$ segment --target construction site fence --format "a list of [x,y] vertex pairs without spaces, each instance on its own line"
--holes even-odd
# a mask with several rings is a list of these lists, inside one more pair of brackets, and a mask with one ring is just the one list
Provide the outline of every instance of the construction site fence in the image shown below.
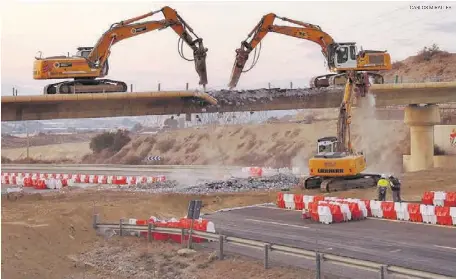
[[269,255],[271,252],[291,256],[298,257],[310,260],[315,261],[316,279],[322,278],[322,265],[324,262],[378,273],[378,278],[386,279],[388,275],[402,276],[408,278],[435,279],[448,279],[455,278],[443,275],[412,269],[363,260],[324,253],[276,244],[263,242],[255,240],[223,235],[215,233],[205,232],[192,230],[189,238],[190,230],[181,228],[173,228],[155,227],[152,222],[147,225],[138,225],[124,224],[123,218],[117,223],[100,223],[99,214],[93,215],[93,227],[95,230],[99,229],[112,230],[120,236],[126,236],[134,233],[139,236],[142,233],[147,233],[147,241],[152,242],[152,233],[163,233],[181,236],[181,245],[185,246],[192,247],[192,236],[202,238],[214,242],[218,242],[217,256],[218,260],[224,260],[224,244],[228,244],[262,250],[264,255],[263,260],[265,270],[270,267]]

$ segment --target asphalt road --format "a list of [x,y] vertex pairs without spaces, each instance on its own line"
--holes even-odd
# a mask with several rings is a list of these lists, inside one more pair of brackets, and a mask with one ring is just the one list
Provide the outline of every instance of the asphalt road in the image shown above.
[[[436,226],[371,219],[326,225],[307,220],[302,220],[300,212],[264,207],[252,207],[223,212],[218,212],[205,217],[215,222],[217,232],[230,236],[234,236],[307,249],[330,254],[349,257],[436,273],[456,277],[456,227],[445,228]],[[349,275],[347,277],[360,278],[367,275]],[[344,273],[340,270],[333,270],[336,275]],[[235,251],[242,253],[242,249],[236,249]],[[243,252],[248,255],[254,252]]]

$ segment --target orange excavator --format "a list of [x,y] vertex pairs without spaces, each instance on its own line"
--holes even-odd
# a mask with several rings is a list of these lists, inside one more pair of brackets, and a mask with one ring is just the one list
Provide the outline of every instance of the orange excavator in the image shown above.
[[[194,61],[196,71],[199,76],[199,84],[205,86],[207,84],[206,57],[208,49],[204,47],[202,38],[200,38],[194,33],[192,28],[185,22],[175,10],[167,6],[161,9],[133,18],[115,23],[102,35],[94,47],[79,47],[76,55],[72,56],[35,57],[33,73],[33,78],[37,80],[48,79],[65,79],[72,78],[74,81],[65,81],[47,85],[44,89],[44,94],[100,93],[119,92],[126,92],[128,88],[125,82],[106,79],[98,79],[107,75],[109,71],[108,59],[111,52],[111,47],[122,40],[137,36],[155,30],[159,30],[171,27],[179,36],[178,47],[178,51],[181,57],[188,61]],[[189,59],[183,56],[183,45],[184,41],[193,51],[194,59]],[[163,13],[165,19],[151,21],[137,22],[160,12]],[[191,34],[197,37],[194,39]]]
[[[346,73],[351,72],[359,84],[365,84],[363,80],[366,76],[375,83],[384,83],[383,76],[377,73],[378,71],[391,69],[391,61],[390,56],[386,51],[366,50],[357,51],[356,43],[351,42],[345,43],[336,43],[332,37],[323,31],[320,26],[278,16],[272,13],[263,16],[261,20],[249,34],[246,40],[243,41],[240,48],[236,50],[236,58],[232,70],[230,81],[228,85],[230,89],[236,87],[242,73],[250,71],[256,64],[260,55],[262,39],[270,32],[281,34],[297,38],[311,41],[320,45],[322,53],[332,74],[322,75],[313,77],[310,82],[310,88],[317,88],[333,86],[339,85],[342,86],[346,84],[348,78]],[[276,18],[296,25],[298,26],[282,26],[273,24]],[[250,68],[244,71],[244,67],[253,49],[254,51],[254,57]],[[256,47],[259,45],[258,52]]]

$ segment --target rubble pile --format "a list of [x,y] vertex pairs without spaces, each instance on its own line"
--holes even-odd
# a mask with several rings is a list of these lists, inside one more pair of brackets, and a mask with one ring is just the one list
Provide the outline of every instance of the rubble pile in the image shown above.
[[176,181],[168,181],[132,186],[128,188],[128,191],[136,191],[154,193],[174,193],[197,194],[228,192],[237,192],[248,191],[263,190],[282,189],[289,188],[297,184],[299,179],[295,176],[291,174],[286,174],[280,173],[278,174],[266,177],[252,178],[233,178],[226,180],[222,180],[202,183],[184,188],[178,187]]
[[165,181],[161,181],[152,183],[139,183],[131,187],[133,187],[139,189],[163,189],[174,188],[178,185],[176,181],[174,180],[169,180]]
[[298,178],[292,175],[280,174],[267,177],[255,178],[235,178],[223,181],[218,181],[207,183],[188,188],[186,190],[193,194],[199,194],[215,192],[236,192],[247,191],[260,190],[281,189],[288,188],[298,183]]
[[258,99],[262,99],[265,101],[271,101],[276,98],[285,97],[298,97],[296,98],[305,97],[311,95],[328,93],[326,94],[334,94],[343,92],[343,90],[339,88],[317,88],[289,89],[273,88],[271,89],[241,90],[240,91],[232,90],[224,90],[212,91],[206,92],[210,95],[218,100],[219,104],[223,103],[233,105],[240,105],[251,102],[257,102]]

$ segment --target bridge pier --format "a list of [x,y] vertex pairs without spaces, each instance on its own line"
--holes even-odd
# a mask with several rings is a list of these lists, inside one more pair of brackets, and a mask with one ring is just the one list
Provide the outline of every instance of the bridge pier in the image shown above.
[[432,168],[434,165],[434,125],[439,124],[440,122],[440,111],[438,106],[433,104],[427,104],[423,106],[415,105],[409,105],[405,108],[404,121],[410,128],[410,139],[411,149],[410,162],[408,171],[417,171]]

